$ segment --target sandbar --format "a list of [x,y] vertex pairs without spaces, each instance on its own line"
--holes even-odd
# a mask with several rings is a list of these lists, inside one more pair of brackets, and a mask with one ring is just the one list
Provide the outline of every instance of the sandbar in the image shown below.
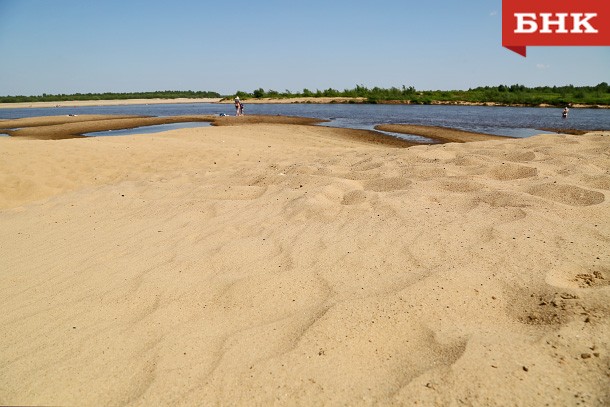
[[427,137],[442,142],[466,142],[492,140],[500,140],[508,138],[508,137],[472,132],[449,128],[438,126],[430,126],[410,124],[385,124],[375,126],[375,129],[390,132],[406,134],[412,134]]

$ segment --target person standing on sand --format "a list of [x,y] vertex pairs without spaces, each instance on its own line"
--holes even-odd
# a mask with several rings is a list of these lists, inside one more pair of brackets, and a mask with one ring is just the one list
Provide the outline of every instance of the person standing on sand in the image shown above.
[[234,100],[234,104],[236,109],[236,116],[239,116],[240,114],[240,107],[241,103],[239,97],[240,96],[236,96]]
[[239,105],[239,115],[242,116],[244,115],[243,110],[244,110],[244,106],[242,102],[240,100]]
[[568,116],[568,114],[569,110],[567,106],[566,106],[563,111],[562,116],[565,120]]

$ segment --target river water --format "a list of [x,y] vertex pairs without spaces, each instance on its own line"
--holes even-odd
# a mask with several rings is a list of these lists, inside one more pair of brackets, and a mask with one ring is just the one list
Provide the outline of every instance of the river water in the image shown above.
[[[515,137],[526,137],[542,133],[539,129],[548,128],[561,129],[598,130],[610,130],[610,109],[571,108],[568,119],[563,119],[559,108],[497,107],[474,106],[424,105],[320,104],[249,104],[245,102],[245,114],[282,115],[308,117],[330,120],[325,126],[361,129],[372,129],[376,124],[401,123],[441,126],[476,132]],[[216,115],[221,114],[234,115],[234,106],[230,104],[197,103],[193,104],[168,104],[105,106],[0,109],[0,119],[61,115],[106,114],[165,116],[211,114]]]

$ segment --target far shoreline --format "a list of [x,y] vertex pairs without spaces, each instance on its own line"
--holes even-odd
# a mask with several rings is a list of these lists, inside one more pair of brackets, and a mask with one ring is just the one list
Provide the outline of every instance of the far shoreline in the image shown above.
[[48,108],[71,107],[104,106],[140,105],[167,104],[180,104],[203,103],[217,103],[222,99],[218,98],[200,98],[196,99],[182,98],[178,98],[176,99],[124,99],[102,100],[63,101],[43,102],[28,102],[6,103],[0,103],[0,109],[21,108]]
[[[233,104],[233,99],[226,98],[187,98],[165,99],[124,99],[102,100],[59,101],[47,102],[32,102],[0,103],[0,109],[47,108],[106,106],[174,104],[196,104],[200,103],[221,104]],[[245,104],[371,104],[404,105],[422,105],[419,103],[412,103],[408,100],[382,100],[370,102],[365,98],[333,97],[298,97],[294,98],[256,98],[242,99]],[[548,104],[533,105],[521,104],[505,104],[493,102],[440,101],[432,101],[427,105],[458,106],[512,107],[553,108],[557,109],[561,107]],[[570,104],[570,108],[610,109],[610,105],[592,105]]]

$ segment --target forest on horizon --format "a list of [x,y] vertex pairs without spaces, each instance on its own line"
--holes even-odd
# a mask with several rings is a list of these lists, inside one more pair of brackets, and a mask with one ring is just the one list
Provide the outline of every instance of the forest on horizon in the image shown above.
[[313,91],[306,88],[301,91],[295,92],[288,90],[281,92],[275,90],[259,88],[249,92],[239,90],[231,95],[223,95],[214,91],[163,91],[118,93],[114,92],[63,94],[45,94],[34,96],[0,96],[0,103],[111,100],[141,99],[214,98],[228,99],[237,96],[244,100],[253,98],[260,99],[272,99],[336,97],[353,98],[348,103],[400,103],[423,104],[462,102],[473,103],[492,103],[504,105],[513,105],[536,106],[546,104],[554,106],[562,106],[575,104],[593,106],[610,106],[610,86],[605,81],[595,86],[553,86],[527,87],[519,84],[477,87],[466,90],[418,90],[411,86],[384,88],[377,87],[369,88],[360,84],[352,89],[339,90],[331,88]]

